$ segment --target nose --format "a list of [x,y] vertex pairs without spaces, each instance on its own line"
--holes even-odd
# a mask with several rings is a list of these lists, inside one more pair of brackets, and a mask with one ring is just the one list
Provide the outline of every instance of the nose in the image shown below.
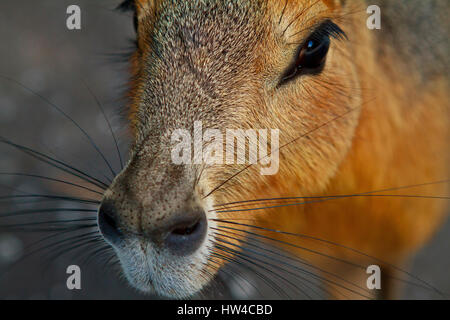
[[[176,255],[187,255],[198,249],[202,244],[207,232],[207,221],[205,212],[201,209],[187,209],[171,215],[171,217],[167,219],[159,226],[143,232],[144,237],[155,244],[166,248]],[[119,229],[118,224],[118,216],[115,206],[111,203],[106,201],[101,204],[98,213],[98,223],[100,231],[105,239],[112,244],[118,244],[121,240],[125,238],[126,234]]]

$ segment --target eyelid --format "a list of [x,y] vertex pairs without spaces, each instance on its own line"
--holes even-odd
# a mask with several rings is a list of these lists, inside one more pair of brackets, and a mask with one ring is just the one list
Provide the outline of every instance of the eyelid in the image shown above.
[[292,42],[287,45],[300,45],[300,48],[304,46],[309,40],[313,39],[319,39],[324,36],[328,36],[335,39],[340,40],[349,40],[346,34],[336,23],[328,19],[324,21],[311,28],[312,30],[304,39],[303,41],[299,42]]
[[344,31],[337,25],[330,20],[325,20],[316,27],[315,27],[313,32],[302,42],[295,52],[293,59],[293,61],[283,74],[283,75],[280,79],[278,86],[282,85],[292,79],[298,75],[289,76],[295,72],[296,66],[298,58],[302,51],[308,43],[309,41],[314,40],[322,41],[324,37],[333,38],[340,40],[346,40],[347,37]]
[[320,39],[325,36],[326,36],[337,39],[338,40],[346,40],[348,39],[346,33],[336,24],[330,20],[325,20],[325,21],[321,23],[318,27],[316,27],[312,33],[306,38],[305,43],[311,39]]

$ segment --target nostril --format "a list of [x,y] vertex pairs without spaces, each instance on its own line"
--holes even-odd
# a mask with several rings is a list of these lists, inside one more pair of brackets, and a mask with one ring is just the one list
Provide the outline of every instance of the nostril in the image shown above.
[[172,234],[183,236],[187,236],[193,234],[199,227],[200,229],[200,221],[197,221],[194,225],[186,227],[182,227],[174,229],[172,232]]
[[102,212],[102,215],[105,223],[109,225],[111,227],[115,229],[117,228],[117,225],[115,220],[110,214],[106,212]]
[[172,226],[165,240],[165,245],[174,253],[178,255],[187,255],[198,249],[203,242],[207,231],[207,222],[205,213],[201,211],[193,213],[187,214],[178,219],[180,220]]
[[117,224],[116,211],[114,205],[108,202],[103,202],[99,209],[98,216],[98,222],[99,228],[102,234],[106,240],[112,243],[117,243],[120,239],[122,234],[119,229]]

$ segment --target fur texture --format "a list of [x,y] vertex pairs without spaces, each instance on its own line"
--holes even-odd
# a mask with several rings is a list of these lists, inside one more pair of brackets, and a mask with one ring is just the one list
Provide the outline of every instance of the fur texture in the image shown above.
[[[311,252],[312,250],[363,265],[374,262],[342,246],[349,247],[386,261],[382,271],[389,275],[390,264],[402,265],[410,255],[428,240],[444,217],[446,201],[400,197],[350,197],[289,207],[248,212],[217,212],[216,205],[244,200],[299,196],[348,195],[443,180],[448,177],[448,88],[446,59],[438,59],[444,67],[434,68],[435,56],[448,56],[448,44],[427,36],[447,35],[437,29],[446,26],[436,18],[436,6],[414,2],[422,11],[402,0],[403,5],[386,5],[387,1],[381,1],[382,30],[369,31],[366,27],[365,1],[251,0],[136,0],[138,48],[132,59],[132,79],[130,93],[130,121],[135,137],[131,160],[125,170],[117,177],[104,197],[117,205],[121,229],[130,231],[127,244],[116,250],[130,282],[140,289],[174,297],[186,297],[198,292],[228,260],[213,255],[222,236],[213,230],[227,225],[213,218],[231,221],[249,218],[248,224],[305,235],[336,243],[341,246],[326,245],[320,241],[275,233],[268,234],[281,241],[298,244],[301,248],[286,247],[321,270],[327,270],[359,286],[365,286],[365,271]],[[231,129],[280,128],[280,170],[275,176],[261,176],[256,164],[227,181],[244,167],[236,165],[205,166],[201,165],[175,166],[170,159],[171,133],[180,127],[192,130],[194,121],[202,121],[205,128]],[[145,231],[160,227],[186,206],[204,208],[210,220],[207,240],[198,252],[182,259],[174,257],[145,238]],[[319,23],[331,19],[346,32],[349,41],[333,39],[323,73],[298,78],[280,87],[280,77],[291,62],[299,46]],[[399,11],[407,15],[412,12],[433,28],[410,27],[408,19],[400,21],[393,17]],[[420,195],[446,195],[446,184],[434,184],[415,189]],[[243,232],[233,240],[227,239],[228,247],[239,246]],[[390,285],[387,281],[383,291],[386,297],[391,296]],[[423,46],[423,37],[432,42],[430,47]],[[388,194],[405,194],[403,189]],[[231,259],[234,255],[228,251],[225,256]],[[338,295],[330,285],[330,293]],[[440,2],[445,10],[449,4]]]

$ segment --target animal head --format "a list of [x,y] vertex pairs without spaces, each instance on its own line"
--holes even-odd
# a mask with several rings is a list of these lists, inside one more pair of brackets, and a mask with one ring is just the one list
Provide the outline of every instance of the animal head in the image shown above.
[[[142,291],[178,298],[191,296],[206,286],[237,249],[242,238],[238,236],[221,243],[220,227],[222,222],[242,218],[243,212],[218,212],[217,205],[238,201],[287,195],[295,188],[297,194],[311,194],[323,190],[348,152],[358,120],[358,109],[361,103],[360,82],[352,56],[352,44],[346,39],[354,30],[348,8],[339,1],[311,0],[134,0],[123,4],[135,10],[137,48],[131,60],[132,72],[129,119],[134,137],[130,160],[105,193],[99,212],[99,225],[104,238],[111,244],[120,260],[124,273],[131,284]],[[200,147],[206,151],[213,140],[204,136],[206,131],[225,135],[227,130],[262,130],[279,130],[279,136],[257,136],[269,145],[266,159],[276,153],[280,163],[272,174],[260,174],[263,160],[255,150],[249,147],[250,139],[246,140],[246,159],[257,158],[257,163],[208,162],[203,152],[199,159],[195,136],[201,136]],[[173,136],[179,131],[190,134],[192,145],[182,150],[189,161],[178,163],[174,160],[183,135]],[[215,154],[225,153],[231,149],[220,145]],[[239,151],[233,147],[231,151],[233,158]],[[254,215],[245,219],[258,219]]]

